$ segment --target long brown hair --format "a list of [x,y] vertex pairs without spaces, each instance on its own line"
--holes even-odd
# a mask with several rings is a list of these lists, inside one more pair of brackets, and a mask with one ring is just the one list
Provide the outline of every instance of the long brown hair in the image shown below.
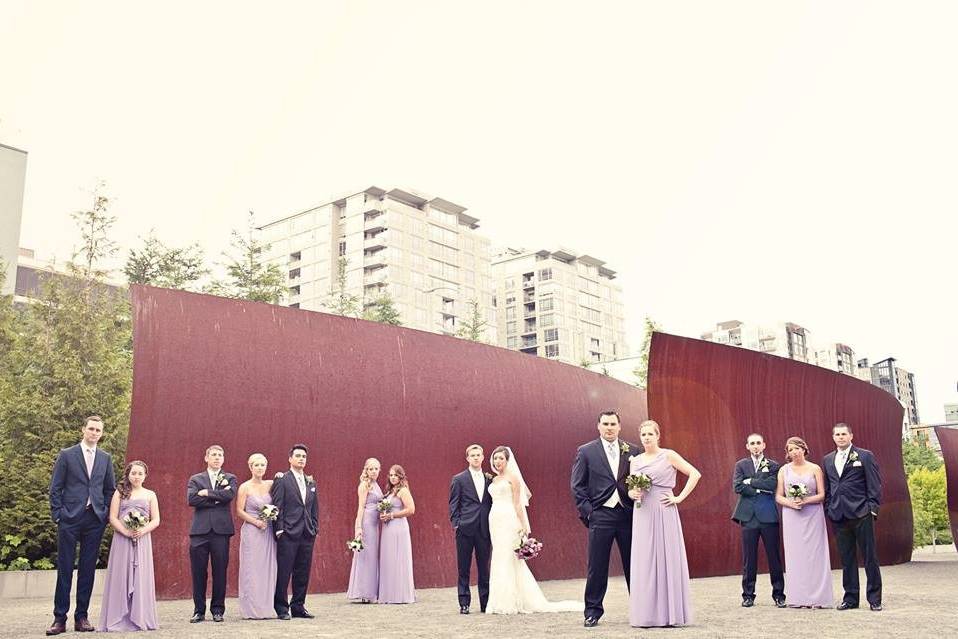
[[794,436],[787,439],[785,448],[786,456],[788,456],[788,446],[794,446],[803,450],[805,458],[807,459],[810,453],[810,450],[807,444],[801,437]]
[[394,465],[389,468],[389,473],[395,473],[398,477],[399,481],[396,485],[392,485],[391,480],[389,483],[390,486],[389,493],[396,494],[403,488],[409,486],[405,470],[399,465]]
[[134,466],[139,466],[143,468],[145,476],[149,474],[148,468],[144,461],[134,460],[127,464],[124,471],[123,476],[119,483],[116,485],[121,499],[129,499],[133,488],[128,476]]

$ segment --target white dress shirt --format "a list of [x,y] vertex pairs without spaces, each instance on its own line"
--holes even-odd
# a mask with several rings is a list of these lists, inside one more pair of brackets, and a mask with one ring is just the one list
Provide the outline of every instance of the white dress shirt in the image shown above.
[[484,490],[485,478],[482,470],[474,470],[470,467],[469,469],[479,500],[482,501],[484,494]]
[[[613,442],[609,442],[603,439],[602,441],[605,452],[613,477],[617,477],[620,458],[620,446],[618,438]],[[617,489],[613,491],[612,496],[602,505],[605,507],[615,507],[621,503]]]
[[844,450],[839,449],[836,454],[835,463],[837,472],[840,478],[842,476],[844,467],[846,463],[848,455],[850,451],[850,447]]

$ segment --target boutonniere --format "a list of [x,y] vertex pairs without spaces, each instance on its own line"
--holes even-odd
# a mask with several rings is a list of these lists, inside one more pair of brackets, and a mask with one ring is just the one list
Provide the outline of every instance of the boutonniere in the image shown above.
[[620,449],[623,454],[626,454],[630,452],[630,446],[626,443],[621,441],[620,445]]
[[307,486],[311,486],[315,485],[314,477],[310,475],[306,475],[305,477],[305,481]]
[[768,459],[767,458],[763,458],[761,462],[759,463],[758,470],[762,472],[770,472],[769,463]]
[[484,475],[487,480],[492,481],[494,478],[492,474],[488,472],[485,472]]
[[853,462],[860,460],[859,459],[859,455],[857,451],[853,450],[849,453],[848,459]]
[[220,470],[216,476],[216,480],[215,485],[220,488],[229,488],[229,481],[223,472]]

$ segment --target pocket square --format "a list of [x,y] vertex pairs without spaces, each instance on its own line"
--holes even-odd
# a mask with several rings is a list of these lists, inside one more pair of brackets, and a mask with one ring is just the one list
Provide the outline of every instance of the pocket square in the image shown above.
[[851,465],[854,467],[861,467],[862,465],[861,461],[856,461]]
[[315,492],[316,491],[315,487],[312,487],[311,490],[311,492]]

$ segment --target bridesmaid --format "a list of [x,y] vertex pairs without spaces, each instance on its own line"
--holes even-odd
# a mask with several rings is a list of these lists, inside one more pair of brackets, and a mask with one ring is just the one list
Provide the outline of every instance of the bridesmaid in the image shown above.
[[[660,433],[659,424],[649,419],[640,425],[640,440],[644,449],[643,453],[631,458],[630,474],[644,473],[651,479],[652,487],[646,490],[631,489],[628,494],[637,502],[634,510],[631,553],[630,614],[630,625],[634,627],[653,627],[687,625],[691,622],[690,580],[681,521],[676,505],[684,501],[693,490],[702,474],[675,451],[659,447]],[[673,495],[677,470],[689,477],[679,496]]]
[[347,594],[348,599],[368,603],[377,600],[379,586],[380,524],[377,505],[383,498],[383,493],[377,481],[380,471],[380,462],[374,458],[369,458],[365,462],[358,486],[358,507],[355,522],[355,538],[362,539],[364,547],[362,551],[354,552]]
[[[806,459],[809,453],[808,445],[800,437],[790,437],[786,443],[786,454],[790,461],[779,469],[776,500],[783,508],[781,524],[786,568],[786,589],[789,607],[823,608],[831,607],[833,599],[828,540],[823,506],[824,496],[824,480],[822,468]],[[804,485],[808,494],[801,497],[790,497],[787,491],[792,485]]]
[[389,489],[385,496],[392,504],[392,509],[379,515],[380,519],[383,523],[380,540],[380,552],[378,602],[399,604],[415,602],[414,582],[410,533],[407,518],[415,513],[415,505],[409,489],[405,471],[400,465],[392,465],[388,475]]
[[[104,632],[119,632],[158,629],[155,592],[151,534],[160,524],[160,515],[156,493],[142,486],[148,472],[145,462],[136,460],[128,464],[112,498],[109,515],[110,522],[115,532],[112,539],[105,581],[100,618],[98,629]],[[136,530],[129,529],[122,520],[135,510],[149,520],[144,526]]]
[[247,459],[251,478],[240,485],[235,502],[236,514],[244,521],[240,533],[238,589],[240,610],[244,619],[262,619],[274,617],[273,600],[277,577],[276,543],[272,530],[272,523],[260,519],[260,511],[263,506],[273,503],[269,492],[273,482],[263,479],[267,468],[267,457],[256,452]]

